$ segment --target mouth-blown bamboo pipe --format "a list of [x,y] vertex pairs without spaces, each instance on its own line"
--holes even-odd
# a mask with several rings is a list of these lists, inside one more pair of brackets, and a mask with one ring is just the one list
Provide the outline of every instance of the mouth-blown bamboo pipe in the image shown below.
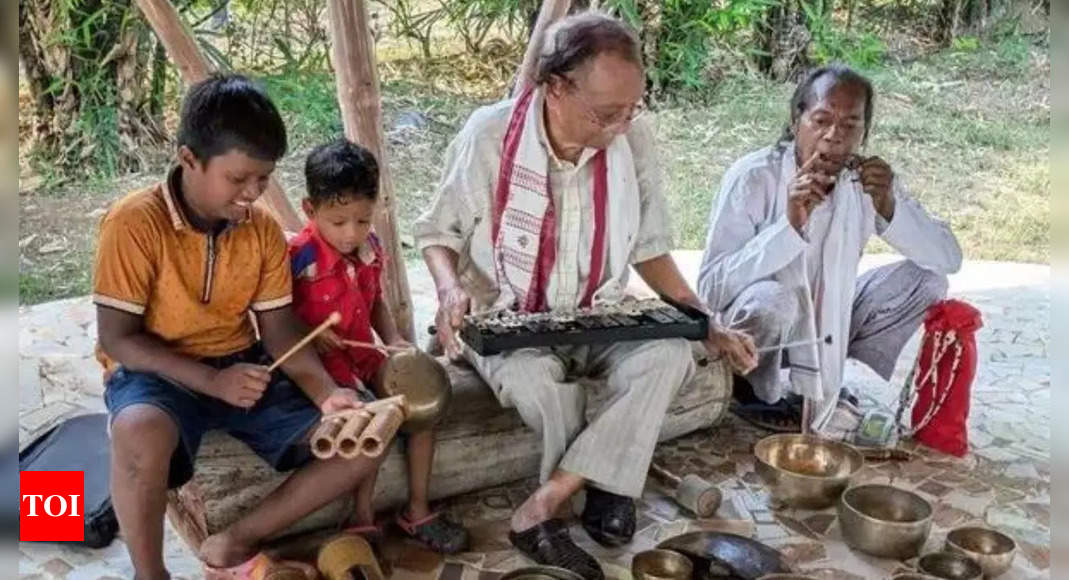
[[361,450],[360,443],[363,433],[372,421],[375,416],[370,413],[360,410],[352,415],[339,432],[335,441],[337,453],[342,457],[348,459],[352,459],[359,455]]
[[359,454],[371,457],[378,457],[383,453],[388,444],[392,440],[404,419],[404,414],[398,406],[391,405],[376,413],[362,433],[358,442]]

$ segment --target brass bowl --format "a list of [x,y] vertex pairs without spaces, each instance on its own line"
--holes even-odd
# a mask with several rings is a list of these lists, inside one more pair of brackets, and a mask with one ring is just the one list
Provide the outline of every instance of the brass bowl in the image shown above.
[[418,431],[435,425],[445,413],[451,399],[452,391],[451,382],[445,369],[431,356],[415,348],[408,351],[395,353],[387,359],[382,376],[382,387],[387,396],[406,394],[410,414],[401,428],[406,432]]
[[569,570],[562,568],[550,566],[530,566],[513,570],[503,575],[500,580],[583,580],[582,576]]
[[921,557],[918,562],[918,569],[924,573],[948,580],[980,580],[983,576],[981,566],[965,555],[947,552],[936,552]]
[[932,521],[933,510],[930,504],[917,494],[887,485],[870,484],[853,487],[845,491],[840,499],[837,509],[840,527],[844,541],[852,548],[877,557],[906,559],[917,555],[929,534]]
[[661,549],[654,549],[641,552],[635,555],[632,561],[631,570],[633,577],[637,580],[690,580],[693,573],[693,566],[689,558],[676,551]]
[[774,504],[810,509],[821,509],[833,505],[850,483],[850,478],[864,466],[863,454],[850,445],[809,435],[795,434],[777,434],[762,439],[754,447],[756,472],[768,487]]
[[985,578],[994,578],[1003,574],[1011,567],[1017,548],[1015,541],[1003,533],[990,529],[979,527],[961,527],[953,530],[948,534],[945,545],[945,551],[966,555],[977,563],[982,568]]

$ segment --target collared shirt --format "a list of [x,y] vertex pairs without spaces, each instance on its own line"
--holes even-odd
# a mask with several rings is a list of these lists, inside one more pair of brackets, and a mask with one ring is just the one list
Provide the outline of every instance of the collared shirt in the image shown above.
[[[341,315],[341,322],[332,328],[340,338],[362,342],[374,342],[372,315],[376,302],[383,297],[380,280],[384,260],[381,245],[373,233],[356,252],[356,256],[344,256],[321,237],[313,222],[309,222],[302,232],[291,241],[289,247],[294,285],[294,311],[305,323],[313,327],[320,324],[336,311]],[[355,386],[355,378],[366,383],[372,379],[384,360],[380,351],[364,348],[351,347],[321,355],[324,366],[339,385]]]
[[[588,284],[594,240],[593,165],[591,161],[598,151],[592,148],[584,148],[576,163],[559,159],[550,144],[544,122],[543,111],[540,106],[536,112],[538,118],[539,138],[549,155],[549,183],[558,222],[556,259],[550,273],[547,288],[547,303],[550,309],[573,309],[577,307]],[[605,268],[599,286],[609,274]]]
[[[174,168],[164,182],[126,196],[114,204],[102,219],[94,270],[94,304],[142,316],[145,330],[163,339],[176,352],[195,357],[219,357],[248,348],[257,340],[248,311],[266,311],[287,306],[291,301],[291,280],[283,232],[274,218],[258,205],[250,208],[247,220],[229,224],[218,233],[205,233],[193,228],[182,209],[180,194],[180,169]],[[107,369],[113,364],[98,348],[98,357]]]
[[[499,173],[503,139],[509,122],[513,101],[503,101],[476,111],[448,148],[443,177],[431,206],[413,225],[418,248],[441,245],[459,254],[458,273],[462,283],[473,299],[473,310],[479,311],[490,307],[497,294],[493,247],[490,232],[492,199]],[[543,130],[539,137],[550,155],[549,176],[557,217],[557,258],[551,271],[547,289],[547,301],[551,309],[575,307],[586,288],[593,244],[593,165],[590,161],[596,150],[585,149],[575,165],[555,159]],[[633,124],[625,136],[631,150],[640,196],[637,231],[628,262],[638,263],[666,254],[672,249],[672,235],[667,204],[664,199],[652,128],[643,120]],[[619,192],[609,191],[609,205],[620,203]],[[607,242],[614,240],[610,231]]]

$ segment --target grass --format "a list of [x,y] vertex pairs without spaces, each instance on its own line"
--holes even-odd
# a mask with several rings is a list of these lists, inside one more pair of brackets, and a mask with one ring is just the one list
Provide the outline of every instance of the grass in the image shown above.
[[[1050,241],[1049,88],[1050,69],[1046,49],[1033,46],[1021,37],[1009,36],[998,42],[959,42],[955,48],[914,62],[867,71],[877,88],[877,119],[866,151],[886,158],[928,210],[953,224],[968,258],[1048,262]],[[473,109],[504,94],[515,53],[477,59],[439,56],[429,63],[390,57],[380,64],[388,158],[403,243],[410,240],[406,230],[432,198],[447,145]],[[774,142],[783,127],[791,86],[747,76],[728,76],[698,104],[676,104],[655,113],[659,148],[678,247],[699,250],[704,244],[706,220],[724,171],[739,155]],[[90,268],[97,223],[104,208],[124,192],[152,183],[165,168],[142,174],[55,186],[43,179],[20,194],[20,303],[26,305],[90,292]],[[342,133],[332,75],[304,74],[262,79],[287,121],[291,148],[276,174],[292,201],[303,196],[303,158],[312,146]],[[397,120],[419,113],[419,127],[398,129]],[[877,240],[869,250],[889,250]]]

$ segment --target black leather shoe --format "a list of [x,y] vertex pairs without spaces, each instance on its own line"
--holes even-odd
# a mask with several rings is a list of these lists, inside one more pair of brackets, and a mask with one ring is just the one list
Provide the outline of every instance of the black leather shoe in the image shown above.
[[596,560],[574,543],[564,522],[559,519],[551,519],[521,532],[510,531],[509,539],[513,546],[538,564],[560,567],[579,574],[586,580],[604,580],[604,573]]
[[634,535],[636,526],[636,511],[634,499],[614,494],[588,486],[585,506],[581,518],[583,527],[592,538],[600,544],[607,547],[616,547],[629,543]]

